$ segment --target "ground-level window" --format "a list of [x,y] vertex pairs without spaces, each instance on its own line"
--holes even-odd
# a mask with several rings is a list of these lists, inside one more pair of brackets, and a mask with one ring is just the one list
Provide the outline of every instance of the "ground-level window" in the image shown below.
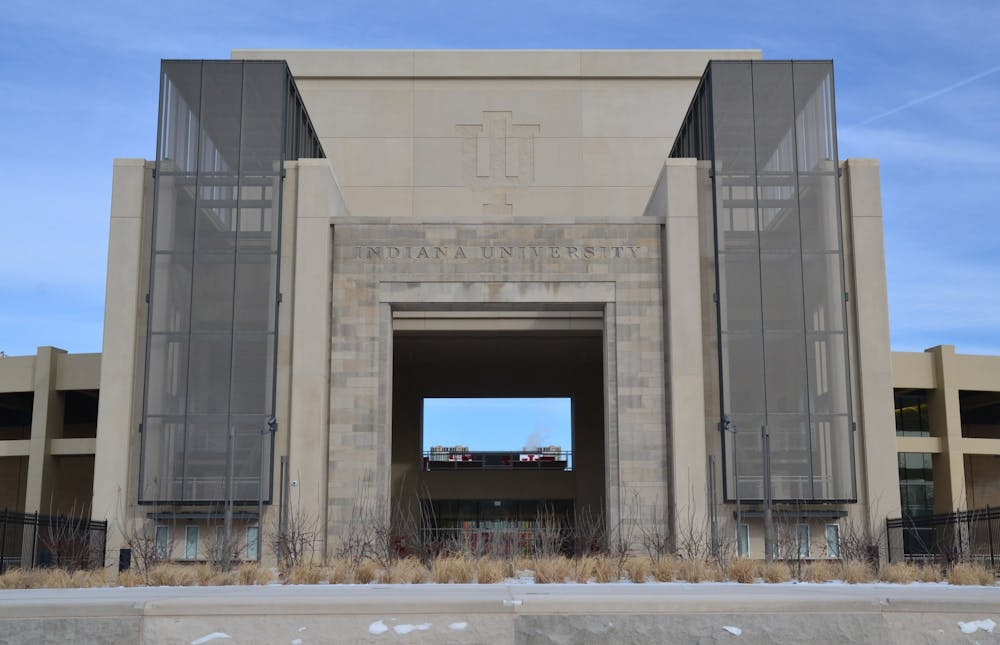
[[832,558],[840,558],[839,528],[839,524],[827,524],[825,528],[826,546],[828,556]]
[[194,560],[198,558],[199,528],[198,526],[187,526],[185,533],[185,559]]
[[809,545],[810,541],[810,533],[808,524],[798,524],[796,527],[796,531],[798,551],[798,558],[808,558],[810,555],[810,549]]
[[743,556],[748,556],[750,547],[749,540],[749,526],[745,523],[739,523],[737,526],[737,543],[738,555]]
[[258,560],[259,538],[259,527],[255,526],[248,526],[246,530],[246,560]]
[[165,525],[157,525],[155,528],[155,550],[157,559],[162,560],[170,559],[170,527]]

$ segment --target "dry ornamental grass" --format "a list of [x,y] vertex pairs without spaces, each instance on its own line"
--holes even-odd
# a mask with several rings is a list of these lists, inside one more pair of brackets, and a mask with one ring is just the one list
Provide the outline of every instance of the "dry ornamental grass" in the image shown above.
[[493,584],[501,582],[506,578],[507,564],[503,561],[491,558],[482,558],[476,562],[476,581],[481,584]]
[[573,575],[574,567],[572,562],[563,556],[555,556],[551,557],[534,559],[534,579],[536,583],[546,584],[549,583],[564,583],[567,579]]
[[878,577],[880,581],[896,584],[907,584],[915,582],[918,578],[920,573],[919,567],[910,563],[902,562],[904,563],[893,563],[886,566],[879,571]]
[[693,583],[701,582],[710,578],[707,563],[698,558],[686,559],[680,561],[676,577],[680,580]]
[[456,556],[443,556],[434,560],[431,567],[431,576],[434,583],[453,583],[466,584],[471,583],[474,579],[474,573],[475,565],[470,557],[458,555]]
[[677,578],[680,566],[680,562],[676,557],[670,556],[663,556],[653,563],[652,568],[652,574],[655,580],[659,582],[670,582]]
[[627,578],[634,583],[643,583],[647,582],[651,574],[651,561],[646,557],[634,557],[628,559],[625,563],[624,568]]
[[953,566],[948,570],[947,581],[953,585],[974,585],[993,586],[996,582],[996,576],[980,564],[962,563]]
[[728,566],[728,577],[732,580],[738,583],[745,584],[753,583],[757,577],[758,563],[751,559],[743,557],[739,557],[732,560]]
[[763,581],[767,583],[776,583],[787,582],[791,580],[791,570],[788,564],[782,561],[773,561],[762,564],[760,568],[760,575]]
[[815,583],[824,583],[829,582],[836,578],[837,574],[837,569],[834,563],[823,560],[817,560],[807,564],[802,573],[801,581]]
[[866,563],[858,561],[848,561],[841,563],[839,570],[839,579],[848,584],[855,584],[872,582],[874,579],[874,574],[870,566]]

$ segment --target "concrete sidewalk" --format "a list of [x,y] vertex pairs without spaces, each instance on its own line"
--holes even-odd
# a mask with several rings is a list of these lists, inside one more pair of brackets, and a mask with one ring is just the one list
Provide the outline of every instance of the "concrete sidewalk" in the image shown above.
[[951,586],[932,584],[898,585],[784,584],[774,585],[698,584],[536,585],[383,585],[148,588],[0,591],[0,643],[142,643],[148,645],[187,643],[287,643],[294,645],[317,643],[778,643],[1000,643],[1000,598],[1000,588]]

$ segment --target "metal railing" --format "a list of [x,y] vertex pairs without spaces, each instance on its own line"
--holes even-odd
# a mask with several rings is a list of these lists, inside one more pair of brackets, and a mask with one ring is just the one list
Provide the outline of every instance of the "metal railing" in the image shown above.
[[886,520],[888,562],[912,561],[917,562],[975,562],[996,570],[1000,564],[1000,508],[988,507],[982,509],[931,515],[913,518],[894,518]]
[[562,451],[555,453],[523,451],[502,452],[498,451],[471,451],[467,452],[422,452],[422,466],[424,471],[453,470],[562,470],[567,471],[572,470],[572,451]]
[[38,566],[51,566],[69,569],[104,567],[107,521],[93,521],[84,517],[52,516],[35,513],[20,513],[4,509],[0,511],[0,573],[12,568],[28,569]]

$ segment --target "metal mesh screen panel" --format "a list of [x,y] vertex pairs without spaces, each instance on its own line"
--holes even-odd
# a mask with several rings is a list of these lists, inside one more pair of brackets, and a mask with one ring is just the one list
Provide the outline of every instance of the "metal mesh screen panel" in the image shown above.
[[161,70],[161,92],[148,321],[139,496],[141,502],[206,503],[269,500],[270,495],[276,354],[281,183],[284,159],[325,156],[284,61],[164,61]]
[[846,501],[856,498],[842,245],[838,187],[832,67],[830,62],[712,61],[707,69],[670,156],[691,156],[712,161],[718,295],[721,412],[731,420],[730,430],[723,435],[727,499],[762,500],[765,492],[763,434],[770,436],[771,496],[778,501]]

